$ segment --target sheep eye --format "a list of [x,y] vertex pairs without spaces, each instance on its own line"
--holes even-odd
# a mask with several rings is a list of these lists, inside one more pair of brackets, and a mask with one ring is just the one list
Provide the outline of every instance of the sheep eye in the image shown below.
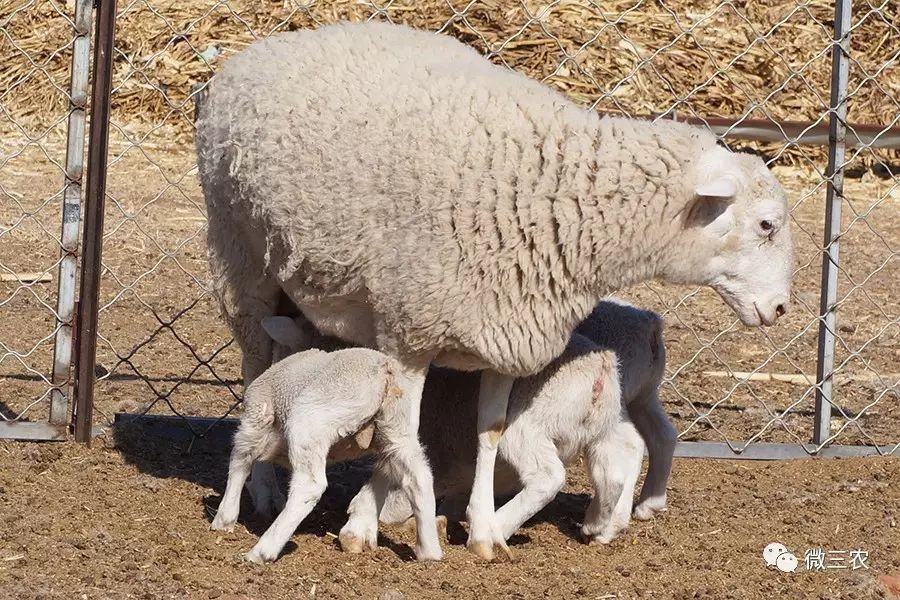
[[774,226],[772,222],[768,220],[761,220],[760,225],[761,229],[766,232],[770,232],[772,231]]

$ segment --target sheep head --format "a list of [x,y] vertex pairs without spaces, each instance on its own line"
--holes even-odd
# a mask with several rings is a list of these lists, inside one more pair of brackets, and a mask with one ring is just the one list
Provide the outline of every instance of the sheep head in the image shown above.
[[781,186],[760,158],[749,154],[734,153],[717,146],[705,152],[695,163],[686,192],[690,199],[675,226],[679,229],[663,273],[666,278],[678,282],[708,285],[715,289],[746,326],[772,325],[786,310],[790,295],[793,266],[793,249],[786,196]]

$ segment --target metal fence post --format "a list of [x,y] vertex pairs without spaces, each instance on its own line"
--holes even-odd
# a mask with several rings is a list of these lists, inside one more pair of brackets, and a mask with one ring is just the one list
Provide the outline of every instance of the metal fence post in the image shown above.
[[834,37],[832,48],[832,71],[830,101],[829,140],[829,159],[826,174],[828,183],[827,190],[821,281],[820,316],[818,339],[816,394],[813,442],[818,445],[823,444],[830,436],[831,413],[834,395],[834,365],[835,361],[837,284],[839,259],[839,240],[841,228],[841,207],[843,200],[844,163],[847,113],[847,89],[849,69],[851,14],[851,0],[837,0],[835,4]]
[[82,271],[77,322],[78,339],[77,384],[74,429],[76,441],[90,443],[92,426],[92,412],[98,319],[100,282],[108,150],[111,83],[113,60],[116,6],[116,0],[98,0],[99,10],[95,32],[95,40],[88,163],[88,172],[84,227]]
[[90,66],[90,32],[92,17],[92,0],[77,0],[74,16],[75,35],[70,78],[70,109],[67,133],[67,148],[65,170],[65,186],[62,209],[62,222],[57,309],[58,327],[55,337],[52,382],[55,387],[51,393],[50,422],[54,424],[66,424],[69,420],[69,391],[64,386],[69,383],[73,340],[76,273],[84,158],[85,114]]

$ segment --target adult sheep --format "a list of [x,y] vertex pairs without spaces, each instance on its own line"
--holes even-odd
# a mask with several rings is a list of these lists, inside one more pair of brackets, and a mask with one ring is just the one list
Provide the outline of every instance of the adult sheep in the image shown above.
[[[468,511],[470,548],[483,557],[493,556],[493,542],[505,547],[494,519],[492,473],[513,377],[536,373],[562,352],[574,328],[607,292],[653,277],[714,287],[747,325],[772,324],[788,302],[792,261],[787,204],[782,190],[760,159],[721,149],[712,134],[680,123],[603,118],[533,80],[496,66],[456,40],[395,25],[342,23],[312,31],[295,31],[256,42],[228,61],[211,83],[195,132],[200,176],[209,214],[209,256],[213,288],[242,352],[245,385],[270,365],[271,343],[259,323],[274,311],[282,289],[320,332],[389,353],[403,366],[397,380],[408,415],[407,436],[416,436],[422,385],[429,364],[484,371],[480,383],[476,475]],[[393,462],[404,465],[424,501],[416,508],[418,559],[440,559],[430,472],[420,447]],[[372,543],[376,532],[357,523],[376,523],[388,480],[377,471],[362,493],[374,518],[347,523],[341,540]]]

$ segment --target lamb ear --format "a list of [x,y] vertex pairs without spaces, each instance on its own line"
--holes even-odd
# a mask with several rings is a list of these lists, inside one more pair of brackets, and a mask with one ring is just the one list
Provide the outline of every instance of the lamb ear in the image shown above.
[[273,341],[292,350],[296,350],[302,346],[303,338],[302,332],[292,318],[281,316],[270,316],[262,319],[261,324],[263,328]]
[[695,194],[698,196],[720,198],[732,198],[737,194],[738,190],[737,185],[733,178],[729,177],[720,177],[711,181],[705,183],[699,184],[695,187]]

